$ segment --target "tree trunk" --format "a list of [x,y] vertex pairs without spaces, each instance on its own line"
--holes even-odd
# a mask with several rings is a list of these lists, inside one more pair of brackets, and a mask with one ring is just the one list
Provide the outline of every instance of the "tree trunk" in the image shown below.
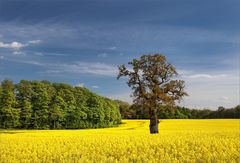
[[150,113],[150,123],[149,128],[150,126],[150,132],[151,134],[155,134],[159,133],[158,128],[159,120],[158,119],[156,110],[151,110]]

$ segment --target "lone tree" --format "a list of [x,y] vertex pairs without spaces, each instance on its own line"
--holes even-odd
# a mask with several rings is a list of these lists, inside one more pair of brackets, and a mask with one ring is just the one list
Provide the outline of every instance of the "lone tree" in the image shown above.
[[149,124],[151,134],[158,133],[158,126],[159,122],[157,114],[157,111],[160,105],[174,105],[176,101],[180,101],[184,95],[188,95],[184,90],[184,81],[180,80],[173,80],[174,77],[178,75],[177,71],[176,71],[175,67],[168,63],[167,62],[165,56],[158,54],[152,55],[144,55],[139,58],[141,59],[134,59],[127,64],[131,65],[132,69],[127,69],[125,65],[119,66],[119,73],[117,79],[123,76],[128,76],[129,78],[128,83],[127,81],[128,86],[132,88],[133,92],[134,102],[135,103],[141,104],[149,110],[150,120],[150,126]]

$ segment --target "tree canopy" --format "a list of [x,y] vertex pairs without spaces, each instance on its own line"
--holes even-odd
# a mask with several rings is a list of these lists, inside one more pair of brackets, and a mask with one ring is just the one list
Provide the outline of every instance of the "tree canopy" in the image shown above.
[[119,124],[121,120],[121,116],[119,111],[118,104],[114,101],[96,94],[90,91],[86,88],[78,87],[74,87],[70,85],[62,83],[51,83],[47,81],[32,81],[22,80],[16,84],[9,80],[4,80],[0,86],[0,128],[12,128],[35,129],[72,129],[89,128],[110,127]]
[[158,133],[158,122],[159,124],[157,113],[157,109],[160,105],[167,104],[174,105],[176,101],[180,101],[184,95],[188,95],[184,90],[184,81],[180,80],[173,80],[178,74],[174,66],[167,62],[165,56],[158,54],[154,54],[152,55],[143,55],[138,59],[134,59],[128,63],[131,69],[129,69],[124,65],[119,66],[119,72],[118,79],[123,76],[127,76],[129,78],[127,84],[131,88],[133,92],[132,94],[134,98],[134,103],[139,103],[149,110],[150,120],[150,133]]

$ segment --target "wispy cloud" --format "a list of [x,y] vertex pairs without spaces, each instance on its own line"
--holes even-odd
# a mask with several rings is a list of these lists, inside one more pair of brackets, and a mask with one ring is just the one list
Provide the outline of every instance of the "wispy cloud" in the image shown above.
[[27,61],[20,61],[23,63],[35,65],[40,66],[44,66],[44,64],[39,62],[30,60],[25,60]]
[[108,48],[111,50],[116,50],[117,47],[115,46],[113,46]]
[[209,80],[213,79],[217,79],[224,78],[228,77],[227,73],[220,73],[217,71],[210,73],[206,72],[208,73],[204,72],[196,72],[192,70],[182,70],[182,69],[178,71],[178,73],[180,77],[185,79],[187,80],[191,79],[195,80],[193,79],[199,79],[197,80],[201,79],[204,80],[209,79]]
[[86,85],[83,83],[79,83],[74,86],[78,87],[84,87]]
[[16,41],[10,43],[6,43],[0,42],[0,48],[6,48],[16,50],[18,50],[26,46],[26,45]]
[[29,41],[27,43],[23,43],[16,41],[15,41],[8,43],[0,42],[0,48],[3,48],[13,50],[12,54],[13,53],[15,55],[25,55],[25,52],[21,51],[22,49],[31,45],[38,44],[42,42],[41,40],[33,40]]
[[69,73],[86,74],[100,75],[107,76],[116,76],[117,74],[117,66],[110,65],[102,63],[98,63],[80,62],[76,62],[78,63],[68,64],[47,64],[46,67],[48,68],[48,72],[51,73]]
[[25,59],[21,59],[17,58],[19,59],[13,58],[3,58],[6,60],[12,62],[20,63],[24,64],[28,64],[38,66],[47,66],[45,65],[47,64],[43,63],[33,60]]
[[25,52],[19,51],[14,51],[13,54],[16,55],[25,55]]
[[12,62],[16,62],[25,64],[29,64],[44,67],[42,68],[48,69],[44,72],[51,74],[55,73],[68,73],[85,74],[98,75],[105,76],[109,76],[116,77],[118,70],[117,66],[107,64],[103,63],[95,62],[85,62],[65,63],[57,63],[59,64],[51,63],[45,63],[33,60],[23,59],[5,59]]
[[107,53],[101,53],[96,56],[100,57],[105,58],[107,57]]
[[42,40],[32,40],[27,42],[30,44],[38,44],[42,42]]
[[220,99],[220,100],[229,101],[230,100],[229,97],[225,96],[221,96]]
[[91,87],[95,89],[100,88],[98,87],[100,86],[94,85]]
[[16,41],[15,41],[8,43],[0,42],[0,48],[6,48],[15,50],[19,50],[20,49],[28,46],[32,44],[38,44],[42,41],[40,40],[33,40],[29,41],[27,43],[23,43]]
[[189,95],[188,98],[184,98],[184,100],[181,104],[185,106],[191,107],[204,108],[208,107],[215,108],[215,110],[218,106],[231,107],[239,102],[239,97],[238,92],[239,84],[237,74],[239,73],[236,71],[212,71],[208,73],[204,72],[197,73],[193,71],[182,71],[181,78],[185,81],[186,89]]
[[[100,31],[98,29],[99,25],[97,24],[90,26],[85,24],[81,24],[81,26],[74,27],[59,23],[49,24],[42,22],[37,24],[31,25],[27,25],[23,24],[19,25],[15,22],[16,23],[0,24],[1,29],[0,33],[9,33],[11,37],[23,38],[29,40],[36,38],[45,39],[52,44],[64,44],[64,46],[72,47],[85,48],[92,48],[90,49],[98,48],[102,46],[99,42],[110,45],[117,40],[123,44],[121,46],[129,50],[141,49],[149,51],[148,49],[153,50],[161,48],[161,51],[165,51],[173,53],[179,53],[179,49],[173,46],[173,49],[168,47],[171,45],[178,44],[182,45],[186,43],[201,43],[205,42],[216,43],[224,43],[239,44],[240,40],[239,37],[239,33],[235,33],[232,31],[220,32],[222,31],[216,30],[202,29],[190,27],[176,26],[162,25],[157,27],[150,24],[146,24],[145,26],[136,26],[135,24],[131,24],[128,26],[121,27],[121,28],[116,25],[112,24],[111,28],[107,27]],[[106,49],[113,50],[119,49],[115,46],[111,46]],[[150,44],[146,42],[152,42]],[[233,55],[231,54],[231,50],[229,55]],[[106,45],[103,46],[106,48]]]
[[45,55],[41,52],[33,52],[34,55],[39,56],[43,56]]
[[224,78],[228,76],[225,74],[214,75],[210,74],[195,74],[193,75],[186,75],[185,77],[192,79],[206,78],[209,79]]
[[33,52],[33,55],[38,56],[57,56],[55,57],[62,56],[66,56],[66,54],[60,53],[46,52]]

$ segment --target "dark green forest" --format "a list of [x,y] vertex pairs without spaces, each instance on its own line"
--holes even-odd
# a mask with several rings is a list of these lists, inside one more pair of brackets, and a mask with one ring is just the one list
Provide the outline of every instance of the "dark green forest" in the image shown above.
[[70,85],[62,83],[51,83],[47,81],[29,81],[23,80],[16,84],[9,80],[4,80],[0,86],[0,128],[38,129],[74,129],[108,127],[115,126],[121,122],[121,117],[118,105],[115,101],[99,96],[85,88],[79,87],[74,87]]
[[[240,105],[237,106],[233,108],[228,108],[228,109],[221,106],[217,110],[203,109],[190,109],[185,107],[175,106],[169,106],[165,105],[158,108],[158,117],[161,119],[203,119],[224,118],[240,118]],[[148,110],[149,109],[145,108],[139,104],[133,104],[131,105],[125,102],[118,100],[115,101],[119,104],[120,112],[121,114],[123,119],[149,119],[149,115]]]

